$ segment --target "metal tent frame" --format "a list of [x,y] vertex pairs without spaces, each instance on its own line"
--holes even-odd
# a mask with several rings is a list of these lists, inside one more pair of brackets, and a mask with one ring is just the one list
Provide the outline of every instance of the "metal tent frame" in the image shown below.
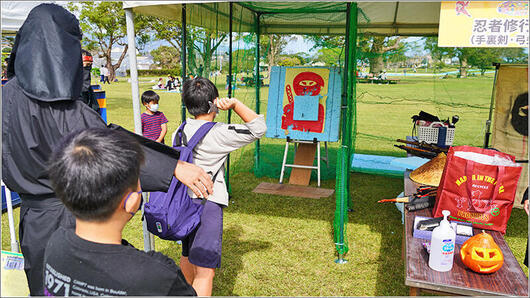
[[[358,32],[375,35],[437,35],[440,3],[432,2],[385,2],[371,3],[367,1],[347,2],[326,1],[301,3],[292,1],[276,2],[255,2],[233,1],[228,3],[228,11],[220,11],[219,6],[212,6],[216,1],[200,1],[142,2],[126,1],[123,6],[126,11],[133,108],[136,133],[141,134],[137,65],[135,51],[134,12],[169,18],[181,21],[183,30],[182,68],[183,80],[186,80],[186,26],[191,12],[185,8],[189,5],[196,5],[206,14],[217,13],[225,19],[220,29],[229,31],[229,51],[228,96],[232,94],[232,40],[233,6],[236,5],[245,10],[245,20],[240,20],[244,30],[250,31],[254,29],[257,35],[256,57],[260,57],[259,48],[259,34],[301,34],[346,35],[346,44],[341,113],[341,126],[342,136],[337,163],[336,204],[334,237],[338,256],[337,263],[344,263],[344,255],[348,250],[345,234],[348,210],[351,210],[352,202],[349,191],[349,175],[351,167],[352,133],[356,132],[355,106],[356,92],[356,44]],[[304,23],[289,24],[294,14],[301,15],[326,16],[327,21],[311,18]],[[191,17],[190,24],[204,27],[208,27],[207,18],[195,18]],[[152,250],[152,242],[144,224],[144,250]],[[255,149],[254,156],[255,160],[254,169],[258,168],[260,161],[260,144],[258,140]],[[260,96],[259,84],[256,84],[256,112],[259,114]],[[256,63],[255,81],[259,83],[259,59],[255,59]],[[306,9],[306,5],[315,5],[316,2],[320,8]],[[421,15],[417,15],[415,8],[426,11]],[[182,119],[185,119],[185,108],[182,104]],[[434,22],[424,22],[424,20],[434,20]],[[230,111],[227,119],[230,123]],[[385,13],[385,18],[381,17]]]

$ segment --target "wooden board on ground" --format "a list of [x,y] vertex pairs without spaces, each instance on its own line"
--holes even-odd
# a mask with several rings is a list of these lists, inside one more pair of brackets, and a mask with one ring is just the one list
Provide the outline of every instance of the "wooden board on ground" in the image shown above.
[[299,186],[283,184],[278,184],[262,182],[252,192],[258,193],[278,195],[287,196],[297,197],[312,198],[316,198],[329,197],[334,193],[334,189],[329,189],[313,187],[305,186]]
[[[314,162],[317,145],[313,144],[299,143],[295,156],[293,164],[297,165],[312,166]],[[300,185],[306,186],[309,185],[311,174],[312,169],[292,168],[291,175],[290,174],[289,184]]]

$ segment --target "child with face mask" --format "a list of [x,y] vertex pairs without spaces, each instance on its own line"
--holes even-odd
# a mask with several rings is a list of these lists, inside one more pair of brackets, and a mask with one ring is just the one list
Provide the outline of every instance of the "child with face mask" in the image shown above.
[[50,159],[49,174],[52,185],[58,197],[75,217],[76,225],[75,230],[61,227],[55,231],[48,242],[44,258],[44,273],[42,277],[44,285],[44,296],[167,296],[195,296],[196,292],[186,281],[180,269],[169,257],[154,251],[144,252],[135,248],[122,238],[122,231],[126,225],[142,206],[142,199],[139,175],[144,156],[143,148],[131,135],[109,129],[93,128],[67,136],[57,148]]
[[153,140],[157,142],[164,143],[164,138],[167,132],[167,123],[168,121],[162,112],[159,111],[159,96],[156,92],[148,90],[150,91],[145,91],[142,95],[142,104],[146,107],[146,112],[141,115],[142,132],[144,137]]

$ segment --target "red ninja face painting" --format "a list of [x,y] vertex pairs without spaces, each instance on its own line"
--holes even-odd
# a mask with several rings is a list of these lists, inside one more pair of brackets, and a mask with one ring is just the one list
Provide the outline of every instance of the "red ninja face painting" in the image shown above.
[[300,96],[307,95],[317,96],[320,92],[322,87],[324,87],[324,82],[323,78],[319,75],[313,72],[302,72],[295,77],[293,81],[293,86],[295,94]]
[[[288,129],[289,127],[293,130],[308,132],[322,133],[325,113],[323,105],[319,103],[318,112],[318,121],[311,121],[293,120],[294,106],[294,98],[290,85],[286,83],[286,92],[289,103],[284,106],[283,111],[281,129]],[[293,88],[296,95],[301,96],[307,95],[312,96],[316,96],[320,94],[321,90],[324,86],[324,81],[321,76],[313,72],[300,72],[293,80]]]

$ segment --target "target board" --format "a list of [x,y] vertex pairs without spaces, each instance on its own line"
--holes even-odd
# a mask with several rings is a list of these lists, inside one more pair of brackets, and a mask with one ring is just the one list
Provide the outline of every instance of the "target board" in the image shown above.
[[341,90],[341,77],[337,68],[313,67],[290,67],[274,66],[271,70],[267,111],[267,137],[284,139],[288,137],[296,140],[337,142],[339,137]]

